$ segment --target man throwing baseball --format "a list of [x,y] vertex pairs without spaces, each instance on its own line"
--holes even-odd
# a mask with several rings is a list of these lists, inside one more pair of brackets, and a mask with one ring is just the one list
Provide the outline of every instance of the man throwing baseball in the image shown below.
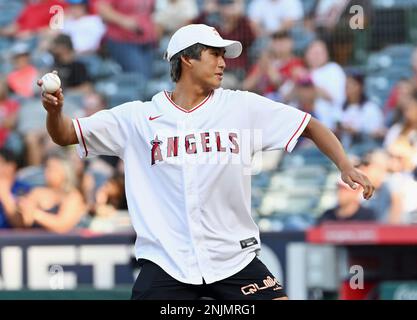
[[47,129],[54,142],[62,146],[76,144],[81,157],[101,155],[114,155],[124,160],[126,193],[131,220],[137,234],[135,251],[142,268],[132,290],[132,299],[197,299],[203,296],[218,299],[286,299],[286,295],[281,285],[257,257],[260,247],[259,231],[251,216],[251,176],[245,170],[245,158],[248,153],[251,157],[258,151],[281,149],[291,152],[301,135],[310,139],[340,168],[342,179],[353,189],[363,187],[363,198],[369,199],[375,190],[366,176],[352,166],[339,142],[333,133],[308,114],[249,92],[225,90],[220,87],[226,65],[224,58],[236,58],[242,53],[241,42],[223,39],[214,28],[201,24],[182,27],[170,39],[166,55],[171,67],[171,78],[177,84],[172,92],[159,92],[148,102],[134,101],[79,119],[71,119],[62,113],[64,97],[61,89],[53,94],[43,93],[42,103],[47,111]]

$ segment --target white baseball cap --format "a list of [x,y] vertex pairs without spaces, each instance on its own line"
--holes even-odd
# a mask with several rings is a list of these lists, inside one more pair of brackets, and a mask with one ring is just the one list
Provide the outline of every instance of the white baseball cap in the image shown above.
[[215,28],[209,26],[204,24],[191,24],[180,28],[173,34],[169,42],[165,57],[169,61],[177,53],[193,45],[198,43],[209,46],[219,48],[225,48],[225,58],[236,58],[242,53],[242,45],[239,41],[227,40],[222,38]]

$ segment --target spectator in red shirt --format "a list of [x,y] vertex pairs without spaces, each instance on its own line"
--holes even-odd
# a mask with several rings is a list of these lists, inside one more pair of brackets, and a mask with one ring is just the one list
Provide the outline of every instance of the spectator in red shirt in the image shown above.
[[386,117],[386,121],[389,126],[398,121],[402,119],[402,110],[407,101],[411,95],[412,91],[417,89],[417,47],[413,53],[411,59],[411,64],[413,72],[413,76],[409,79],[404,78],[399,81],[394,87],[391,91],[387,100],[384,107],[384,113]]
[[384,108],[384,112],[387,118],[388,118],[389,124],[395,123],[396,121],[401,120],[402,109],[407,100],[416,86],[413,81],[409,79],[403,78],[397,83],[391,91]]
[[[226,60],[228,70],[237,74],[242,80],[250,64],[248,54],[250,48],[255,39],[255,34],[248,19],[244,14],[244,4],[242,0],[218,0],[211,12],[204,11],[192,22],[213,25],[223,38],[234,39],[241,42],[245,49],[239,57],[235,59]],[[213,15],[218,14],[218,19],[213,22]]]
[[107,32],[106,36],[107,48],[110,54],[122,67],[124,71],[128,71],[141,73],[147,79],[151,78],[153,53],[155,44],[157,39],[156,27],[152,18],[155,5],[155,0],[100,0],[97,4],[99,14],[107,25]]
[[11,24],[5,27],[0,29],[0,36],[11,36],[21,38],[29,38],[49,26],[51,19],[56,12],[50,13],[50,8],[54,6],[54,5],[58,5],[65,9],[66,5],[64,1],[58,0],[27,0],[25,7],[19,15],[17,19]]
[[33,97],[35,93],[36,83],[38,76],[38,71],[36,67],[31,64],[30,49],[28,45],[23,42],[19,42],[12,47],[11,52],[13,56],[12,61],[14,66],[14,70],[8,74],[7,78],[7,82],[10,89],[16,94],[20,96],[25,98],[29,98]]
[[[297,70],[304,69],[304,65],[303,60],[295,56],[293,52],[293,40],[287,31],[281,31],[273,34],[268,47],[262,54],[260,58],[254,66],[247,77],[244,81],[243,86],[244,90],[254,91],[258,93],[269,97],[275,100],[285,100],[284,96],[289,95],[290,88],[285,88],[284,84],[288,85],[292,87],[292,83],[296,82],[298,78],[298,74]],[[278,96],[274,96],[274,93],[278,93]]]

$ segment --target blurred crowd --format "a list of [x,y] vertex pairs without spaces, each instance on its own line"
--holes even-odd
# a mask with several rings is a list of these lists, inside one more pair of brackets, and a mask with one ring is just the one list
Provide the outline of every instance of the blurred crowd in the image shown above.
[[[413,72],[412,78],[405,77],[393,87],[388,100],[380,105],[367,96],[364,71],[354,66],[354,30],[349,27],[351,16],[349,9],[354,4],[363,6],[365,13],[357,22],[365,26],[371,23],[372,5],[370,0],[144,0],[29,0],[12,1],[0,0],[0,158],[0,228],[41,228],[62,234],[77,228],[105,228],[96,221],[113,219],[127,210],[124,188],[123,164],[118,158],[104,156],[83,161],[78,158],[75,147],[59,148],[50,140],[45,127],[45,112],[41,106],[36,80],[47,71],[58,70],[66,100],[65,112],[73,117],[82,117],[133,99],[148,99],[160,89],[170,89],[168,62],[161,60],[169,38],[176,29],[189,23],[204,23],[215,27],[223,37],[242,41],[244,52],[239,58],[228,61],[223,87],[252,91],[276,101],[286,103],[310,113],[332,129],[348,151],[356,151],[356,165],[368,174],[377,189],[374,199],[365,203],[360,200],[360,190],[352,190],[337,182],[337,207],[324,212],[317,223],[329,221],[368,220],[393,224],[417,222],[417,50],[409,57]],[[308,141],[302,141],[298,148],[308,147]]]

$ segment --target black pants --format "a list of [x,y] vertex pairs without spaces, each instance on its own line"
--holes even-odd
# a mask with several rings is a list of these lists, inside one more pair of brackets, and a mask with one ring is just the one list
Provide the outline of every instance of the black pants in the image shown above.
[[164,270],[154,263],[145,259],[141,270],[133,287],[131,300],[196,300],[204,297],[219,300],[271,300],[276,298],[287,297],[282,287],[268,269],[257,257],[252,262],[241,271],[230,277],[211,284],[193,285],[180,282],[168,275]]

